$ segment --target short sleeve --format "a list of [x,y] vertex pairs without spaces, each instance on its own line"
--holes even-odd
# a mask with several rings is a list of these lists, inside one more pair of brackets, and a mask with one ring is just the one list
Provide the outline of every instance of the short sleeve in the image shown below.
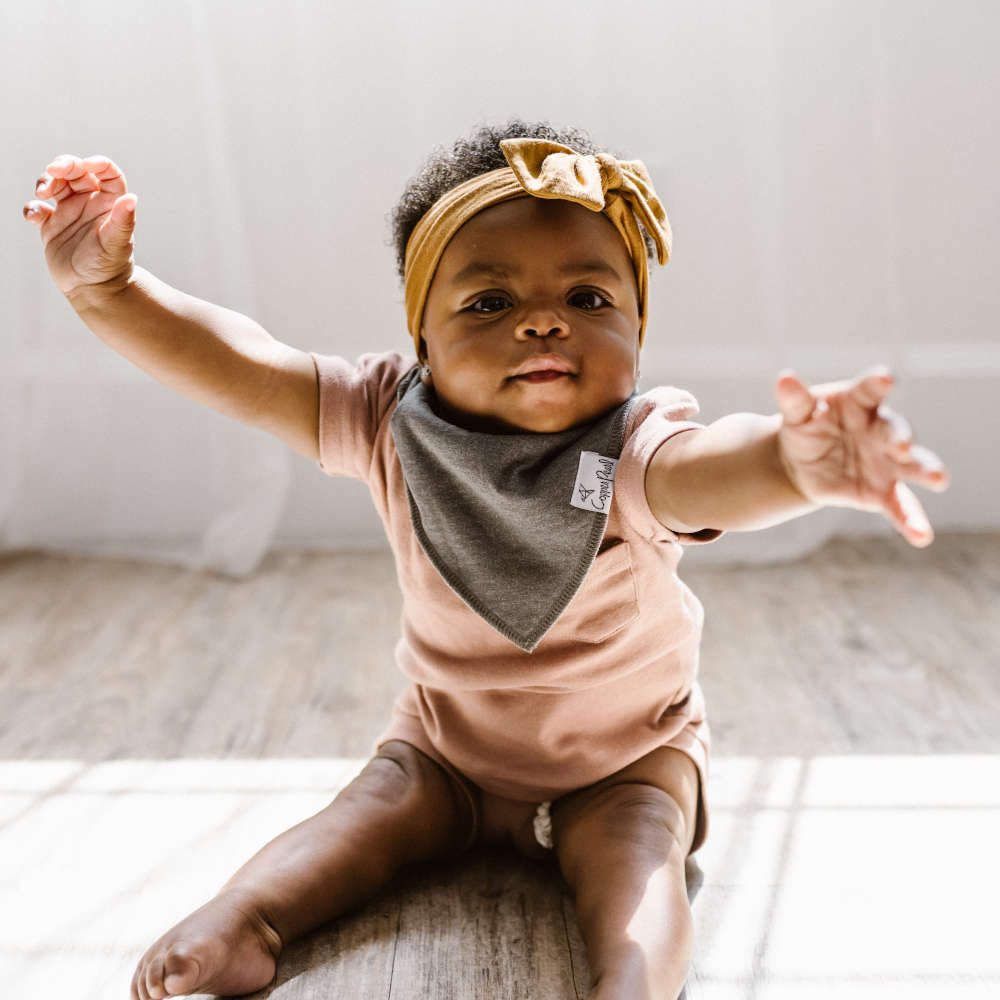
[[354,364],[341,357],[311,353],[317,375],[319,390],[319,468],[329,476],[347,476],[368,481],[377,435],[396,399],[396,390],[403,376],[416,364],[416,360],[393,352],[378,354],[364,354]]
[[682,389],[664,386],[653,389],[639,397],[633,405],[626,429],[626,436],[616,472],[614,497],[623,517],[633,530],[652,541],[674,541],[684,544],[712,542],[723,534],[722,530],[705,528],[695,533],[676,532],[661,524],[649,507],[645,487],[646,472],[653,455],[662,444],[675,435],[706,426],[692,419],[700,409],[693,395]]

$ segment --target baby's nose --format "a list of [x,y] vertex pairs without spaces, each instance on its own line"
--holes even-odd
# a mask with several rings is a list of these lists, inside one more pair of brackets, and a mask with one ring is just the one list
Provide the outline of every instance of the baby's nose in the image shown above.
[[549,310],[533,310],[516,325],[515,333],[516,339],[524,340],[530,337],[542,337],[553,336],[564,338],[569,335],[569,326],[556,312]]

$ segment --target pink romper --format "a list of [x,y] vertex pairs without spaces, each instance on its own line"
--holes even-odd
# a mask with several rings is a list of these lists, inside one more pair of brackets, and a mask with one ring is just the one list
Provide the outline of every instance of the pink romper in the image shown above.
[[404,481],[389,425],[400,380],[416,363],[414,358],[392,352],[364,355],[353,364],[340,357],[312,354],[319,382],[319,466],[327,475],[359,478],[368,485],[395,557],[404,606],[396,662],[412,683],[397,699],[391,718],[372,751],[391,739],[405,741],[441,764],[464,790],[477,823],[487,797],[522,803],[538,803],[596,783],[663,745],[676,748],[692,758],[700,777],[699,815],[692,852],[702,845],[707,833],[706,785],[710,739],[702,690],[696,681],[703,610],[699,601],[676,574],[683,543],[713,541],[722,532],[707,529],[693,536],[675,533],[658,522],[648,506],[644,486],[645,470],[656,449],[673,434],[704,426],[691,420],[699,408],[689,392],[662,386],[637,397],[629,416],[605,534],[600,550],[578,594],[531,654],[517,648],[467,607],[428,560],[412,531]]

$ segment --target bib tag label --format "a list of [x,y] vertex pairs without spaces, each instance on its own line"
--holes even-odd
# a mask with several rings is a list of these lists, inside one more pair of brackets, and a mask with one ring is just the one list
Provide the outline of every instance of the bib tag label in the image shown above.
[[581,455],[573,494],[570,500],[571,505],[580,509],[594,512],[605,513],[609,510],[613,492],[617,461],[594,452],[584,451]]

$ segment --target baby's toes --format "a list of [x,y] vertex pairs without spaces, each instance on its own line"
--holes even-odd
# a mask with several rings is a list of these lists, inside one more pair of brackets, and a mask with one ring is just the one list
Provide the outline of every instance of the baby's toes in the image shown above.
[[162,987],[160,992],[150,992],[150,1000],[159,1000],[166,996],[183,995],[194,992],[199,983],[201,970],[199,961],[182,946],[169,951],[160,967],[160,980]]
[[199,977],[200,967],[196,959],[182,947],[175,949],[170,947],[165,951],[160,949],[141,960],[133,978],[132,987],[132,1000],[163,1000],[167,997],[187,994],[194,991]]
[[144,979],[145,990],[149,1000],[161,1000],[167,995],[163,983],[163,955],[160,951],[147,963]]
[[144,957],[137,966],[132,978],[130,989],[130,1000],[150,1000],[146,984],[146,975],[148,964]]

